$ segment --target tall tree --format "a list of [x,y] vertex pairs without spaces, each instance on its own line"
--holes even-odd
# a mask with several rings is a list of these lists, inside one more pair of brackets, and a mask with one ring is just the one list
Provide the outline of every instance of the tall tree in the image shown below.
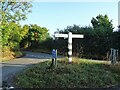
[[24,20],[28,17],[25,16],[30,12],[31,12],[30,7],[31,9],[32,5],[30,2],[18,2],[15,0],[13,1],[15,2],[8,2],[8,0],[3,1],[5,2],[0,2],[0,8],[1,6],[0,11],[1,17],[2,17],[0,21],[1,21],[2,24],[4,20],[4,23],[13,21],[16,22],[21,21],[19,20]]
[[1,43],[4,49],[4,46],[6,46],[13,49],[15,46],[15,48],[18,47],[20,42],[26,33],[26,29],[24,27],[23,30],[19,24],[19,21],[24,20],[27,18],[27,14],[32,11],[31,10],[32,4],[29,2],[17,2],[17,0],[12,1],[14,2],[9,2],[9,0],[4,0],[4,2],[0,1],[0,18],[1,16],[0,21],[0,32],[2,33],[1,37],[2,35],[2,38],[0,38],[1,39],[0,41],[0,45]]
[[111,35],[112,37],[114,26],[113,28],[112,20],[109,20],[108,16],[106,15],[102,16],[104,15],[99,15],[95,18],[92,18],[91,22],[93,26],[95,32],[94,41],[95,43],[94,47],[95,45],[95,50],[101,54],[102,56],[102,54],[105,55],[110,49],[111,47],[112,49],[111,45],[112,47],[111,43],[112,45],[112,40]]
[[104,34],[109,33],[113,32],[114,26],[113,28],[112,20],[109,20],[108,16],[107,15],[103,15],[105,16],[99,14],[96,18],[92,18],[91,22],[93,26],[93,28],[99,32],[100,33],[104,33],[102,34],[106,33]]
[[[28,47],[33,47],[31,48],[38,46],[38,44],[42,42],[43,41],[45,41],[48,37],[49,39],[49,36],[48,29],[44,27],[41,27],[35,24],[31,24],[29,27],[28,33],[27,33],[21,43],[21,47],[22,46],[24,46],[24,43],[28,44]],[[28,27],[27,25],[26,27]],[[25,26],[24,25],[24,27],[25,27]],[[23,45],[22,45],[22,44],[23,44]]]
[[[32,5],[30,2],[20,2],[17,0],[11,0],[11,3],[10,0],[4,0],[2,1],[4,2],[0,1],[0,46],[2,46],[2,51],[0,51],[1,52],[3,52],[3,57],[8,57],[9,59],[9,55],[11,59],[12,58],[17,54],[15,53],[16,51],[19,52],[19,46],[20,42],[26,34],[28,30],[27,28],[23,28],[19,25],[19,21],[24,20],[27,18],[27,14],[32,11],[31,10],[30,7],[31,9]],[[13,53],[14,51],[14,55]]]

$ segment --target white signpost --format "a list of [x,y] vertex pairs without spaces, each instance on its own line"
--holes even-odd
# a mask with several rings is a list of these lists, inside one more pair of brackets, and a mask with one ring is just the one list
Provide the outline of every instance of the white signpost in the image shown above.
[[68,38],[68,50],[69,48],[68,54],[68,58],[69,62],[72,62],[72,38],[81,38],[85,37],[81,34],[73,34],[70,32],[67,34],[55,34],[55,38],[56,37],[60,38],[58,37],[63,38]]

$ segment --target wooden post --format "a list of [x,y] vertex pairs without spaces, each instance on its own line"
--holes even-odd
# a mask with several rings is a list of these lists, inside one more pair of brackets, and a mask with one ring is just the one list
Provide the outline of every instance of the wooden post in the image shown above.
[[71,63],[72,61],[72,33],[70,31],[68,34],[68,51],[69,49],[68,54],[68,62]]

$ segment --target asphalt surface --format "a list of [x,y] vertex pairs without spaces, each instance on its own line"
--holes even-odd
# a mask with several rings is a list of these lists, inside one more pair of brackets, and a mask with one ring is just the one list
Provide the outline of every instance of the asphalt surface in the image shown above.
[[[23,51],[27,54],[23,57],[12,60],[4,62],[3,61],[0,65],[0,72],[1,70],[0,77],[0,82],[1,80],[0,84],[0,88],[2,85],[2,81],[4,81],[10,84],[11,86],[12,84],[12,77],[17,73],[30,66],[34,66],[33,65],[38,63],[41,62],[48,60],[51,60],[52,56],[53,55],[42,53],[37,53],[33,52]],[[59,55],[58,59],[60,57]]]

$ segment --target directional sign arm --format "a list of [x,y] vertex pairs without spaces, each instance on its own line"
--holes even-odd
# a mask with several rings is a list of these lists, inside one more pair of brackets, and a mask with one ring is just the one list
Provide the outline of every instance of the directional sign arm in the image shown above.
[[59,37],[68,38],[68,34],[55,34],[55,37]]
[[72,34],[72,38],[84,38],[84,35],[80,34],[82,35],[78,34],[80,35],[76,34]]

